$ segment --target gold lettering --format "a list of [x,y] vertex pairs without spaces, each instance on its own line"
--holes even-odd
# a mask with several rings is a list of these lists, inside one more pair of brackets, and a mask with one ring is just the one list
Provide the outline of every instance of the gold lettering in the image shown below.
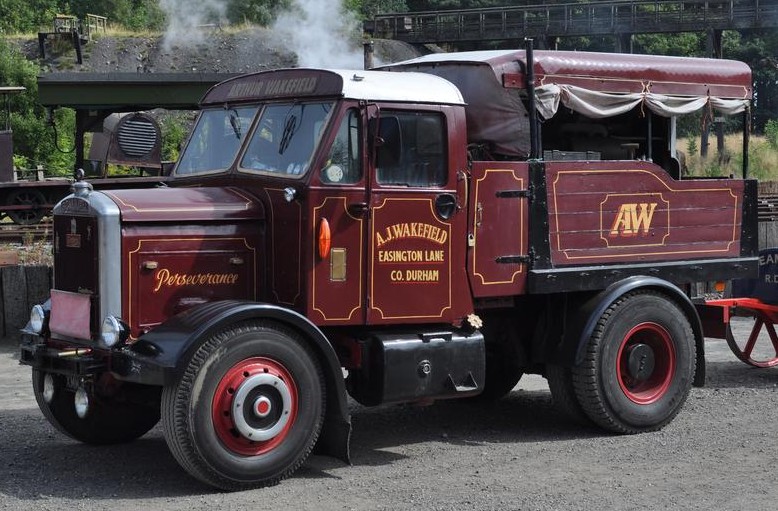
[[621,204],[619,211],[610,231],[610,236],[623,236],[628,237],[638,235],[641,228],[644,235],[648,234],[650,226],[657,203],[639,203]]
[[414,282],[439,282],[439,270],[406,270],[405,281]]
[[157,284],[153,292],[157,292],[161,287],[162,286],[164,281],[168,278],[169,274],[169,270],[163,268],[156,273],[155,278],[157,282]]
[[425,261],[430,262],[444,262],[444,250],[436,250],[432,251],[428,250],[429,251],[425,251]]
[[154,276],[155,284],[153,291],[155,293],[159,291],[162,287],[181,287],[201,285],[233,285],[238,283],[239,279],[239,274],[235,273],[221,273],[217,274],[209,273],[196,273],[192,274],[184,273],[172,273],[166,267],[158,270]]
[[378,261],[383,263],[384,262],[421,262],[425,260],[423,251],[419,250],[391,250],[387,251],[381,250],[378,253]]
[[[448,236],[448,232],[436,226],[423,223],[402,223],[390,225],[384,228],[384,234],[376,232],[376,246],[380,247],[390,241],[403,238],[420,238],[429,240],[442,245],[446,243]],[[648,222],[651,222],[649,217]]]

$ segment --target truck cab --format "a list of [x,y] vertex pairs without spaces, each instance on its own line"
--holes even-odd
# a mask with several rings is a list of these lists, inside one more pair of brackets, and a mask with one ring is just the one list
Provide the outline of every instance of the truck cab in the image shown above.
[[215,85],[202,99],[202,111],[166,188],[94,191],[83,181],[54,209],[54,285],[49,302],[34,306],[22,343],[21,361],[33,367],[33,388],[43,414],[64,433],[87,443],[115,443],[140,437],[161,419],[170,451],[189,473],[213,487],[236,489],[276,483],[300,466],[314,447],[347,461],[350,424],[347,395],[366,406],[456,398],[497,399],[509,392],[525,372],[546,375],[555,398],[571,416],[619,433],[639,433],[663,428],[679,412],[692,384],[704,381],[703,330],[689,291],[693,283],[742,277],[756,273],[756,185],[741,178],[686,179],[676,162],[674,117],[707,106],[733,113],[749,111],[751,71],[740,63],[647,56],[525,51],[434,55],[369,71],[290,69],[248,74]]

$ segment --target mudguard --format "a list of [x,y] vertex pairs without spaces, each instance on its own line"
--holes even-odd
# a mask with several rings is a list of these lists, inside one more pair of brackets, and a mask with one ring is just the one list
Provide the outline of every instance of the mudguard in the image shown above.
[[684,312],[690,322],[695,339],[696,349],[696,368],[693,386],[704,386],[705,376],[704,339],[701,321],[694,305],[687,295],[679,288],[670,282],[652,276],[633,276],[615,283],[588,299],[576,311],[570,311],[574,318],[570,323],[571,328],[566,329],[563,345],[565,349],[562,361],[563,365],[578,365],[583,361],[588,340],[593,333],[597,323],[602,315],[620,296],[637,289],[655,289],[669,296]]
[[340,364],[333,348],[321,330],[304,316],[292,310],[275,305],[250,301],[226,300],[201,304],[170,318],[152,331],[142,336],[121,356],[113,356],[112,369],[121,379],[143,383],[166,385],[174,382],[185,369],[187,362],[200,345],[218,330],[230,324],[252,319],[271,319],[294,329],[309,341],[324,371],[327,396],[327,404],[325,422],[316,449],[349,463],[349,440],[351,428],[345,385]]

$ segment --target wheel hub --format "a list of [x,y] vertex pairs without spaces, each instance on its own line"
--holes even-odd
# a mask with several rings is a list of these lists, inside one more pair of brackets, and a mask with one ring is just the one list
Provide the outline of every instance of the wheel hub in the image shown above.
[[674,375],[676,371],[676,353],[670,333],[661,325],[650,321],[633,326],[624,337],[616,357],[616,375],[621,389],[627,399],[637,404],[644,405],[655,403],[665,395],[670,387]]
[[292,428],[296,417],[298,406],[297,388],[290,372],[277,361],[262,357],[254,357],[238,362],[224,374],[216,388],[213,398],[212,409],[212,417],[215,432],[225,447],[237,454],[245,456],[253,456],[263,454],[282,444]]
[[260,418],[267,417],[270,413],[272,409],[272,403],[268,398],[264,396],[260,396],[257,400],[254,405],[254,411],[256,416]]
[[232,417],[236,428],[243,438],[255,441],[266,441],[272,439],[281,432],[289,421],[291,408],[291,396],[288,388],[282,380],[273,374],[261,373],[250,377],[243,382],[235,393],[232,408]]
[[647,381],[653,373],[655,365],[655,355],[653,349],[646,344],[640,343],[627,347],[628,367],[628,372],[631,378],[637,382]]

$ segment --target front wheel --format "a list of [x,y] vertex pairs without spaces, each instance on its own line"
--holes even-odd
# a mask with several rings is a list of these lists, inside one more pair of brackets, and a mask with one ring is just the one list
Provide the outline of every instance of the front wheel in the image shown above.
[[696,345],[690,322],[678,305],[666,296],[652,291],[634,291],[621,297],[602,314],[588,343],[583,363],[572,370],[572,384],[582,409],[591,420],[603,428],[620,433],[635,433],[660,429],[672,420],[680,410],[689,393],[695,373]]
[[[83,417],[77,414],[75,406],[75,392],[67,388],[63,376],[47,373],[33,368],[32,375],[33,391],[39,407],[47,420],[61,432],[74,439],[88,444],[105,445],[129,442],[142,436],[157,424],[160,418],[159,407],[153,405],[155,399],[144,399],[151,402],[147,404],[134,403],[126,400],[120,401],[111,397],[93,395]],[[125,398],[130,390],[124,390]],[[137,394],[142,394],[139,388]],[[159,395],[157,392],[157,404]]]
[[308,457],[321,431],[325,406],[324,381],[322,371],[310,348],[298,334],[269,322],[254,321],[232,326],[212,336],[197,349],[178,381],[165,387],[162,398],[163,428],[166,440],[175,458],[192,476],[212,486],[227,490],[235,490],[274,484],[293,473]]

